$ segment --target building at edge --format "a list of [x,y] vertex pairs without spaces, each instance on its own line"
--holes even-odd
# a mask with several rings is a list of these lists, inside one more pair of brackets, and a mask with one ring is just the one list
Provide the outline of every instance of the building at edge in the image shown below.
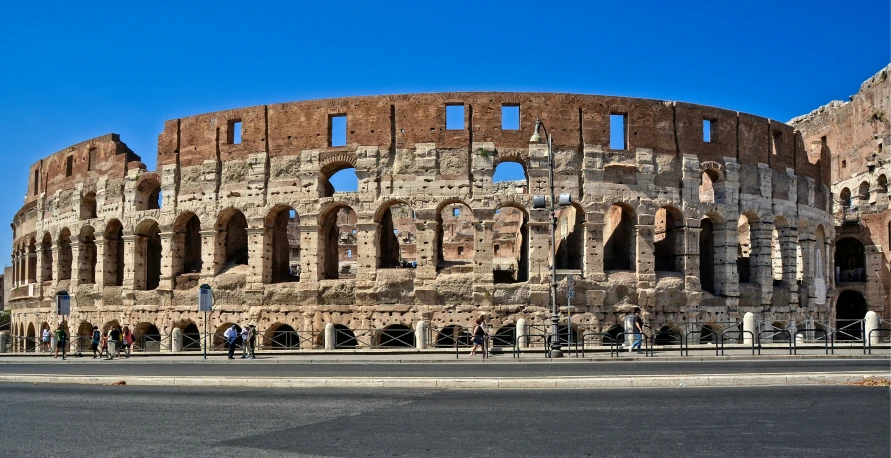
[[[113,133],[71,146],[31,165],[25,203],[13,219],[12,335],[24,337],[23,350],[42,329],[62,321],[54,309],[53,296],[63,289],[71,294],[71,314],[65,322],[73,335],[88,335],[92,326],[128,325],[148,340],[165,342],[173,334],[186,336],[185,348],[197,348],[197,334],[206,322],[197,309],[198,284],[214,288],[215,308],[208,316],[208,329],[219,332],[231,324],[256,323],[266,344],[287,335],[288,347],[321,347],[326,326],[335,329],[337,347],[448,344],[455,332],[484,315],[503,341],[512,341],[520,324],[530,329],[548,324],[551,247],[548,210],[533,209],[532,196],[549,194],[547,144],[529,142],[537,118],[553,137],[555,192],[572,194],[573,205],[559,209],[556,238],[557,297],[564,325],[569,309],[573,332],[621,332],[625,314],[640,306],[653,329],[676,333],[727,329],[751,311],[763,327],[835,329],[871,310],[888,319],[889,231],[887,183],[889,127],[889,67],[867,81],[849,103],[835,102],[787,123],[717,108],[667,101],[586,95],[531,93],[437,93],[327,99],[233,109],[167,121],[159,137],[157,170],[152,171]],[[328,179],[343,169],[355,169],[358,192],[338,192]],[[510,162],[522,168],[524,181],[493,182],[495,169]],[[575,297],[567,299],[567,279],[572,275]]]

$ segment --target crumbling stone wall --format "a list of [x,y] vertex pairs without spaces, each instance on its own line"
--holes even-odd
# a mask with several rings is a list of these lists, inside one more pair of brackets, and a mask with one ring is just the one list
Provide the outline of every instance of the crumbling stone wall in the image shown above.
[[[554,249],[565,263],[558,275],[558,303],[566,304],[566,274],[576,275],[573,323],[603,331],[614,327],[633,306],[642,306],[655,328],[681,322],[722,324],[751,311],[768,322],[825,318],[828,311],[813,290],[815,233],[834,238],[828,203],[828,154],[806,151],[802,137],[789,125],[744,113],[677,102],[588,95],[491,92],[420,94],[332,99],[238,108],[167,121],[159,137],[158,171],[151,171],[113,134],[78,144],[34,164],[25,204],[15,217],[13,311],[17,323],[53,322],[51,299],[60,288],[73,292],[72,322],[153,325],[165,335],[201,322],[195,303],[199,283],[214,287],[216,304],[209,328],[253,321],[263,330],[284,326],[316,335],[329,323],[357,330],[426,322],[431,329],[468,325],[479,315],[488,315],[496,329],[524,319],[530,324],[545,323],[549,314],[550,263]],[[548,210],[533,209],[532,196],[549,194],[547,145],[528,143],[537,117],[553,136],[554,192],[572,194],[574,208],[557,228],[559,246],[551,246]],[[494,168],[504,162],[519,162],[527,176],[519,183],[493,183]],[[344,168],[356,169],[358,192],[336,192],[327,179]],[[417,262],[417,268],[387,267],[379,260],[393,249],[393,237],[381,231],[396,231],[401,257]],[[299,247],[300,280],[283,281],[278,269],[294,268],[281,254]],[[446,105],[464,106],[463,129],[445,129]],[[610,114],[623,116],[625,145],[610,145]],[[503,106],[520,106],[520,129],[502,128]],[[497,275],[502,242],[516,265],[509,279]],[[332,118],[346,116],[345,146],[333,145]],[[773,279],[771,245],[776,229],[782,280]],[[68,255],[59,234],[70,232],[71,278],[58,268]],[[750,242],[743,251],[738,248],[740,215],[746,215]],[[737,257],[748,252],[749,283],[739,283]],[[297,217],[283,238],[277,214],[293,211]],[[97,215],[84,215],[84,197],[94,193]],[[712,240],[709,261],[701,263],[701,240]],[[84,244],[95,243],[95,267],[84,254]],[[803,264],[799,269],[796,245],[801,245]],[[73,157],[73,172],[66,177],[68,157]],[[96,240],[80,237],[89,226]],[[701,274],[701,265],[712,266],[711,276]],[[80,272],[95,269],[94,282]],[[705,120],[710,127],[709,142],[704,139]],[[712,284],[704,290],[700,279],[708,277]],[[355,263],[344,272],[345,257]]]

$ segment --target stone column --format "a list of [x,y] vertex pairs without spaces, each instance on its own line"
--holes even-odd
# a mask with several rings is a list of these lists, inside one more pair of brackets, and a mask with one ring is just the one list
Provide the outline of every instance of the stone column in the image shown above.
[[765,307],[770,307],[772,302],[773,283],[772,266],[772,250],[771,245],[773,225],[772,221],[768,222],[754,222],[750,221],[750,239],[751,247],[750,260],[751,282],[758,283],[761,287],[761,304]]
[[357,247],[356,252],[357,266],[356,279],[359,281],[374,281],[376,277],[379,260],[381,224],[373,221],[364,223],[357,223]]
[[[476,304],[480,304],[491,301],[491,297],[487,297],[485,293],[488,292],[491,294],[491,289],[494,282],[494,258],[493,239],[494,221],[482,221],[481,224],[474,224],[475,229],[474,246],[475,251],[473,260],[474,282],[474,299]],[[527,237],[527,240],[517,240],[522,245],[521,249],[529,253],[529,241],[532,237]],[[529,264],[527,261],[526,270],[527,279],[529,272]],[[518,265],[518,269],[523,267]],[[517,275],[522,275],[519,271]]]
[[171,335],[171,352],[175,353],[182,352],[183,346],[183,331],[179,328],[173,328]]
[[105,257],[106,243],[103,235],[101,234],[95,236],[94,242],[96,246],[96,256],[95,279],[95,283],[101,290],[106,284],[106,274],[105,270],[106,268]]
[[799,296],[799,305],[809,307],[814,305],[816,296],[814,282],[815,276],[815,267],[813,261],[815,254],[815,248],[816,240],[812,234],[807,234],[800,237],[798,242],[801,249],[802,275],[802,282],[800,286],[801,292],[799,293],[804,295],[803,299]]
[[697,291],[701,290],[701,282],[699,269],[701,260],[700,255],[699,240],[702,229],[698,220],[688,219],[683,230],[684,244],[683,252],[684,254],[684,265],[685,289],[689,291]]
[[71,275],[70,284],[72,289],[82,283],[86,283],[82,277],[88,267],[84,265],[83,252],[86,248],[76,237],[70,244],[71,252]]
[[526,332],[526,320],[523,318],[519,318],[516,323],[516,333],[518,345],[521,348],[528,348],[528,342]]
[[145,237],[138,235],[123,235],[124,247],[124,253],[125,267],[124,272],[123,287],[133,290],[141,290],[145,289],[145,274],[146,270],[145,261]]
[[739,276],[737,270],[737,258],[738,236],[737,227],[738,221],[734,220],[721,223],[713,223],[713,236],[715,257],[714,261],[715,273],[715,295],[735,298],[739,298]]
[[336,347],[336,335],[333,323],[326,323],[324,329],[324,350],[334,350]]
[[202,259],[202,266],[200,278],[203,283],[207,282],[215,276],[222,267],[225,261],[225,255],[223,247],[225,239],[225,231],[209,230],[203,230],[199,232],[201,237],[202,245],[201,255]]
[[417,350],[424,350],[427,344],[426,339],[427,339],[426,330],[426,323],[423,321],[417,321],[415,328],[415,338],[416,346]]
[[21,256],[13,254],[12,259],[12,270],[13,288],[17,287],[21,282],[20,275],[21,277],[21,267],[20,269]]
[[[797,260],[798,230],[794,225],[777,228],[778,236],[778,241],[781,251],[783,280],[789,287],[790,292],[795,293],[798,291],[797,276]],[[797,303],[797,295],[793,294],[793,303]]]
[[548,222],[531,221],[527,224],[530,242],[529,260],[530,270],[530,282],[544,284],[548,284],[550,280],[550,264],[552,247],[550,241],[549,226]]
[[639,214],[636,228],[636,255],[635,257],[637,265],[631,267],[636,269],[638,281],[638,288],[655,288],[656,284],[654,242],[654,215],[644,214]]
[[[159,235],[162,253],[161,260],[161,269],[158,289],[164,289],[171,290],[175,289],[175,278],[181,269],[182,234],[178,234],[174,232],[161,232]],[[175,255],[174,250],[178,251],[180,262],[180,268],[175,270]],[[181,247],[176,250],[176,246]],[[175,242],[180,241],[180,243]]]
[[[320,248],[319,239],[319,227],[315,224],[302,224],[299,226],[301,239],[301,262],[302,266],[301,275],[301,282],[307,282],[316,283],[321,279],[322,265],[322,257],[319,252]],[[312,215],[312,219],[314,222],[318,215]],[[300,221],[311,219],[308,216]]]
[[262,284],[271,282],[272,247],[271,240],[271,230],[265,227],[249,227],[247,230],[250,274],[247,280],[247,289],[255,290],[260,288]]
[[604,237],[603,230],[604,226],[603,221],[603,212],[589,213],[587,220],[588,222],[584,223],[584,256],[583,277],[596,281],[605,281],[603,249],[603,241]]
[[60,248],[57,242],[53,242],[51,249],[52,255],[52,265],[50,266],[52,278],[53,290],[57,287],[59,281],[60,271]]

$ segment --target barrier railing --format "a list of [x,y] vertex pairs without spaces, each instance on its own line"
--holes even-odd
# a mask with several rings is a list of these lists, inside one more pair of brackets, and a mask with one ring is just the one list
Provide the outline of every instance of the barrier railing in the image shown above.
[[733,339],[728,339],[740,344],[744,344],[744,336],[747,334],[751,336],[751,349],[753,357],[756,351],[755,342],[756,338],[754,333],[750,331],[738,329],[726,330],[722,331],[719,337],[720,355],[723,356],[725,355],[725,348],[726,336],[734,333],[739,334],[739,338]]
[[520,345],[521,336],[516,336],[514,340],[513,355],[514,358],[520,358],[521,349],[524,348],[537,347],[536,343],[540,343],[543,347],[546,346],[548,333],[545,327],[538,325],[531,325],[526,327],[525,344],[522,348]]
[[254,340],[256,346],[255,351],[266,350],[276,351],[291,350],[299,350],[303,348],[305,343],[311,348],[315,346],[318,334],[314,332],[306,331],[302,332],[298,331],[274,331],[268,337],[269,331],[257,331]]
[[[468,331],[461,331],[454,340],[454,344],[456,359],[459,359],[460,355],[460,349],[465,347],[465,349],[474,347],[473,338],[472,334]],[[489,356],[489,346],[492,339],[488,336],[483,336],[483,342],[481,351],[483,355],[483,359],[487,359]]]
[[[797,355],[798,347],[798,332],[804,333],[806,334],[802,334],[802,339],[805,343],[823,341],[826,355],[830,354],[830,343],[831,339],[829,334],[825,329],[819,328],[801,328],[796,330],[796,334],[793,339],[793,354]],[[806,337],[810,334],[820,332],[824,335],[822,339],[816,337],[812,338]],[[832,347],[832,352],[834,355],[834,344]]]
[[700,335],[700,343],[704,337],[709,335],[714,336],[715,340],[715,350],[716,356],[720,356],[721,346],[719,336],[714,330],[708,329],[707,330],[689,331],[684,335],[684,340],[683,344],[685,353],[682,352],[682,356],[689,356],[689,335]]
[[564,341],[566,343],[567,353],[571,353],[574,346],[577,357],[579,354],[579,347],[578,340],[572,331],[569,331],[560,333],[547,335],[545,341],[545,352],[547,358],[551,358],[553,349],[552,344],[556,338],[560,349],[562,350]]
[[891,337],[891,328],[873,328],[868,334],[867,338],[865,339],[864,350],[864,354],[872,354],[872,337],[873,333],[878,333],[881,341],[881,333],[888,333],[890,339]]
[[649,352],[648,356],[653,356],[656,344],[655,342],[658,336],[666,336],[677,342],[681,356],[684,354],[684,349],[683,340],[676,330],[664,331],[660,330],[652,333],[650,337]]
[[761,336],[764,334],[771,334],[771,339],[773,342],[773,337],[779,334],[783,334],[787,335],[789,339],[788,346],[789,355],[793,355],[793,338],[790,332],[786,328],[781,330],[765,330],[758,332],[757,337],[758,345],[757,347],[758,351],[758,355],[761,355],[762,346],[761,343]]
[[582,357],[585,357],[586,343],[590,340],[593,342],[600,342],[600,345],[592,345],[592,347],[608,345],[610,348],[610,357],[618,356],[621,350],[621,334],[614,334],[606,332],[585,332],[582,337]]
[[865,320],[844,320],[851,322],[843,326],[833,329],[833,341],[843,341],[857,343],[862,342],[863,338],[865,324]]
[[171,338],[169,335],[149,334],[133,334],[133,342],[131,351],[135,353],[137,352],[142,353],[150,352],[155,353],[167,351],[172,351]]

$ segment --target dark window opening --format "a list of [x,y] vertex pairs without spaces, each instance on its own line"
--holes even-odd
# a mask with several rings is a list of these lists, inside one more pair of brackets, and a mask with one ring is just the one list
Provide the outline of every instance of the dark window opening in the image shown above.
[[617,150],[625,150],[626,148],[627,131],[626,120],[627,114],[610,114],[610,149]]
[[866,281],[865,260],[865,250],[864,246],[858,239],[847,237],[840,240],[836,243],[835,251],[836,283],[849,282],[861,282]]
[[708,143],[712,141],[712,121],[708,119],[703,119],[703,141]]
[[68,156],[66,159],[66,177],[70,177],[72,175],[73,171],[73,156]]
[[342,147],[347,145],[347,118],[345,114],[341,115],[331,115],[329,118],[330,129],[329,127],[329,147]]
[[88,152],[87,171],[92,171],[95,166],[95,165],[97,158],[97,148],[89,148]]
[[233,144],[242,144],[242,123],[240,119],[236,120],[232,120],[228,122],[228,143]]
[[528,257],[529,247],[529,239],[526,215],[520,209],[512,207],[504,207],[500,213],[494,217],[492,240],[498,243],[498,256],[493,256],[493,277],[494,283],[516,283],[528,281],[529,261]]
[[782,143],[783,139],[782,132],[774,131],[772,134],[772,153],[775,155],[782,155]]
[[636,234],[635,224],[629,212],[619,205],[612,205],[607,212],[607,219],[605,223],[604,266],[604,270],[632,270],[634,252],[633,247]]

